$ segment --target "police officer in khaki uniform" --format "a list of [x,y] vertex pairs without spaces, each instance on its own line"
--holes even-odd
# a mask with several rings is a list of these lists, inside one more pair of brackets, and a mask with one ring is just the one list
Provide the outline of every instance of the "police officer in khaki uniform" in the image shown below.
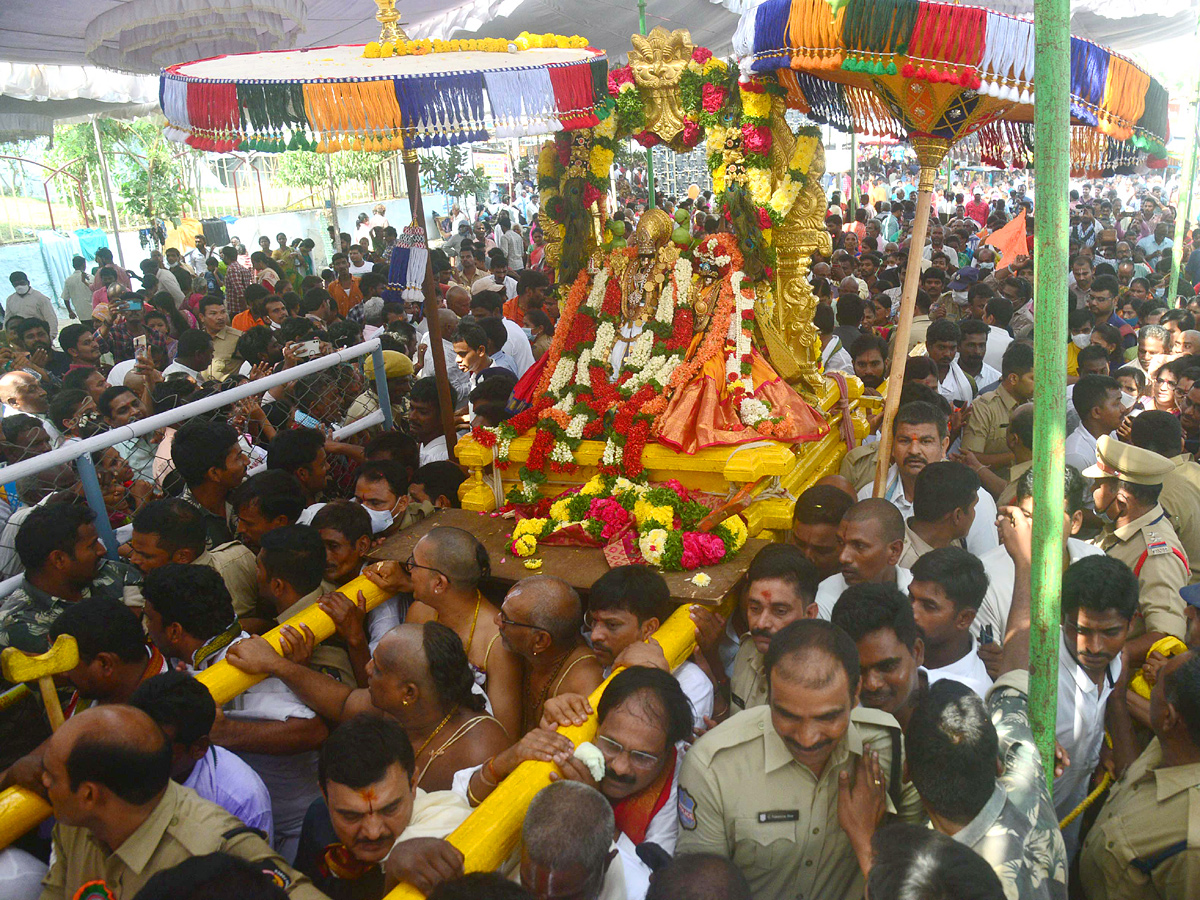
[[772,636],[789,623],[805,618],[816,618],[818,610],[814,597],[821,578],[816,568],[798,547],[784,544],[769,544],[756,555],[746,573],[747,588],[743,602],[750,631],[742,641],[734,661],[730,689],[730,708],[733,713],[767,704],[767,684],[763,659]]
[[1133,660],[1139,663],[1153,642],[1163,636],[1170,635],[1182,639],[1186,629],[1184,606],[1179,590],[1189,582],[1189,560],[1158,498],[1165,474],[1174,470],[1174,463],[1159,454],[1101,435],[1097,442],[1097,463],[1083,471],[1083,476],[1094,480],[1093,497],[1097,514],[1110,522],[1093,543],[1110,556],[1127,564],[1139,580],[1139,609],[1130,627],[1129,639]]
[[[924,820],[920,800],[911,784],[902,783],[903,753],[900,727],[890,714],[857,706],[859,682],[858,653],[850,637],[827,621],[805,619],[788,625],[773,636],[764,664],[770,685],[770,705],[743,711],[702,736],[684,758],[679,776],[678,809],[680,827],[676,853],[711,852],[729,858],[744,873],[757,900],[789,897],[810,900],[860,900],[864,891],[862,838],[845,832],[839,824],[839,805],[883,799],[888,811],[911,823]],[[841,781],[843,772],[853,781]]]
[[1003,356],[1001,384],[997,389],[978,398],[971,406],[970,415],[963,430],[961,444],[962,450],[972,452],[981,464],[988,467],[1000,478],[1009,479],[1008,470],[1015,460],[1008,442],[1008,429],[1013,413],[1018,406],[1032,398],[1034,390],[1033,351],[1029,345],[1022,343],[1012,343]]
[[172,747],[154,721],[145,713],[128,706],[108,705],[81,712],[66,722],[47,743],[43,781],[57,821],[53,834],[53,862],[45,878],[41,900],[70,900],[81,895],[83,885],[102,886],[114,900],[129,900],[158,872],[172,867],[190,857],[222,851],[253,863],[297,900],[320,900],[325,897],[274,853],[265,840],[223,809],[170,780]]
[[[1151,724],[1156,737],[1114,786],[1083,844],[1078,863],[1083,893],[1091,900],[1183,900],[1200,896],[1200,761],[1200,748],[1192,735],[1200,730],[1193,702],[1179,703],[1179,699],[1200,696],[1200,655],[1193,652],[1172,657],[1159,672],[1151,697]],[[1109,709],[1123,722],[1130,720],[1123,688],[1109,697]]]
[[875,474],[877,455],[879,444],[877,440],[872,442],[860,445],[848,451],[842,459],[838,473],[852,483],[857,491],[864,486],[873,480]]

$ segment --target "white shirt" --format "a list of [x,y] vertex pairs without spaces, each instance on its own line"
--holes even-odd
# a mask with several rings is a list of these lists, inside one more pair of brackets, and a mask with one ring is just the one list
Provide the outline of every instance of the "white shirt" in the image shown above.
[[986,361],[982,364],[980,374],[974,377],[977,390],[981,394],[990,390],[994,390],[1001,378],[1000,370],[988,365]]
[[[966,549],[977,557],[1000,545],[999,538],[995,525],[997,511],[995,500],[987,490],[981,487],[978,492],[978,502],[975,509],[975,518],[966,539]],[[884,497],[898,507],[906,522],[913,514],[913,502],[906,498],[900,481],[898,477],[895,463],[893,463],[888,473]],[[858,494],[859,499],[869,499],[873,493],[873,481],[865,484]]]
[[449,458],[445,440],[443,436],[438,436],[428,443],[422,444],[419,449],[419,464],[422,466],[432,462],[448,460]]
[[1060,635],[1056,729],[1056,738],[1066,751],[1071,763],[1060,777],[1054,780],[1053,793],[1057,817],[1063,817],[1076,807],[1088,793],[1089,779],[1099,762],[1101,743],[1105,729],[1104,720],[1106,702],[1121,671],[1121,660],[1119,654],[1109,665],[1108,672],[1101,685],[1097,686],[1069,652],[1064,638]]
[[163,370],[162,374],[164,378],[174,373],[184,373],[199,382],[203,380],[199,371],[188,367],[176,360],[169,365]]
[[497,246],[505,252],[509,268],[513,270],[521,270],[524,266],[524,245],[520,236],[513,229],[500,234],[497,241]]
[[523,376],[528,369],[533,365],[534,361],[531,345],[521,326],[507,318],[501,318],[509,338],[501,349],[510,356],[516,365],[518,377]]
[[66,278],[62,292],[60,296],[64,301],[70,301],[77,313],[81,310],[85,311],[90,308],[93,292],[90,285],[90,281],[83,272],[76,270]]
[[359,276],[373,271],[373,264],[364,259],[364,262],[358,266],[351,264],[349,268],[350,273],[355,276]]
[[[443,337],[442,343],[446,366],[448,379],[456,394],[455,406],[465,398],[470,390],[469,380],[467,374],[459,369],[453,343]],[[435,376],[436,372],[433,355],[430,351],[431,344],[428,332],[419,339],[417,357],[422,359],[422,364],[419,377]],[[423,345],[426,349],[423,356],[420,349]]]
[[967,405],[974,399],[975,393],[968,378],[956,361],[952,361],[947,375],[939,384],[938,393],[952,403],[957,400]]
[[972,634],[970,648],[962,658],[946,666],[934,669],[921,667],[928,677],[928,682],[931,686],[938,681],[945,679],[957,681],[967,686],[981,698],[985,698],[993,683],[982,660],[977,653],[977,642]]
[[[821,581],[816,594],[815,601],[818,607],[818,619],[830,620],[833,609],[843,593],[849,586],[841,572],[832,575]],[[913,579],[912,575],[910,570],[896,566],[896,585],[901,592],[906,592]]]
[[[979,637],[985,624],[991,626],[993,639],[998,643],[1003,643],[1014,589],[1015,569],[1011,557],[1002,545],[978,556],[988,578],[988,588],[971,628],[972,635]],[[1104,554],[1100,548],[1075,538],[1067,538],[1067,553],[1071,563],[1088,556]]]
[[1081,471],[1097,463],[1097,439],[1081,423],[1067,437],[1065,443],[1065,463],[1074,466]]
[[1007,331],[996,326],[989,326],[990,329],[984,358],[985,364],[999,371],[1002,367],[1003,354],[1013,340]]
[[182,289],[173,273],[164,268],[161,268],[154,273],[159,288],[170,294],[178,306],[183,304],[185,298]]
[[12,317],[29,318],[37,318],[47,322],[51,340],[55,339],[58,329],[58,323],[57,314],[50,298],[39,291],[31,288],[26,294],[22,295],[15,292],[9,295],[4,304],[4,314],[6,324]]
[[[678,833],[678,778],[682,760],[683,750],[677,748],[679,752],[667,801],[653,817],[647,827],[644,842],[658,845],[669,854],[674,855]],[[649,888],[651,869],[637,856],[635,843],[622,831],[618,836],[615,843],[624,872],[626,900],[643,900]]]
[[854,375],[852,359],[843,347],[840,338],[835,336],[825,345],[821,355],[821,366],[825,372],[834,371]]

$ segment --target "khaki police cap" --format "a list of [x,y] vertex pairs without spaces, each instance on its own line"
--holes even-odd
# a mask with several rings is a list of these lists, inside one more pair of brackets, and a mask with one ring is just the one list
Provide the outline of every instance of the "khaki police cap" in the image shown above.
[[1116,440],[1107,435],[1102,435],[1097,442],[1097,463],[1081,472],[1084,477],[1093,479],[1116,478],[1130,483],[1144,485],[1161,485],[1166,474],[1174,470],[1175,466],[1173,462],[1160,454]]

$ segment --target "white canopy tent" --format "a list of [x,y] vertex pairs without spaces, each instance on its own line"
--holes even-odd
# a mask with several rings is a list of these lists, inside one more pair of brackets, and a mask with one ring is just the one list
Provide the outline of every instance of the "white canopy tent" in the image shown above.
[[151,76],[126,74],[100,70],[90,66],[33,65],[17,63],[0,63],[0,143],[51,135],[54,122],[75,120],[96,114],[123,117],[134,117],[155,113],[158,108],[158,79]]
[[[157,74],[162,66],[227,53],[365,42],[378,37],[375,0],[5,0],[0,5],[0,59],[38,64],[97,65],[129,72]],[[610,52],[610,58],[620,59],[638,25],[637,0],[449,0],[400,0],[397,6],[410,37],[449,37],[462,33],[510,37],[523,30],[586,35],[593,45]],[[1123,51],[1192,31],[1198,0],[1159,0],[1151,8],[1125,0],[1073,0],[1072,32]],[[647,26],[689,27],[695,41],[720,53],[729,47],[738,16],[761,0],[648,0]],[[966,0],[973,4],[1025,15],[1032,14],[1033,0]]]

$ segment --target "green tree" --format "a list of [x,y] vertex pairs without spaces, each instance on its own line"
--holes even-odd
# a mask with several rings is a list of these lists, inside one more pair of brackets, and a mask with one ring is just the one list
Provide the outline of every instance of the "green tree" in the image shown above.
[[[165,138],[161,127],[154,119],[119,120],[102,117],[97,120],[101,143],[109,168],[117,198],[126,215],[139,219],[178,217],[196,207],[180,158],[192,151]],[[99,157],[91,122],[55,126],[54,146],[47,154],[47,162],[59,166],[74,162],[69,168],[74,174],[83,175],[78,167],[99,168]]]
[[[286,186],[313,189],[328,188],[329,173],[327,167],[326,155],[310,151],[288,151],[279,156],[273,176]],[[376,177],[381,164],[391,158],[392,153],[358,152],[340,152],[328,156],[332,168],[335,187],[350,181],[368,181]]]
[[426,153],[420,155],[420,170],[427,191],[446,195],[456,200],[470,195],[478,200],[488,190],[489,182],[481,167],[466,168],[467,154],[460,146],[452,145],[443,153]]

